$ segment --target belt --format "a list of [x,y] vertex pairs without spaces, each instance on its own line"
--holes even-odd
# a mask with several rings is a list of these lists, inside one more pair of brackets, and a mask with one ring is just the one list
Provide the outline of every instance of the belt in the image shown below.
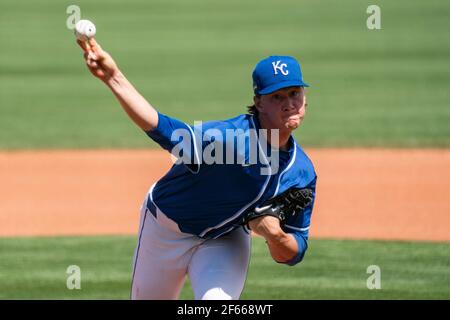
[[[225,226],[220,228],[211,230],[206,233],[203,237],[197,236],[204,239],[208,239],[226,236],[237,228],[241,226],[238,222],[241,218],[239,217],[233,221]],[[146,206],[149,212],[157,219],[158,215],[158,210],[149,195],[148,197]],[[168,219],[164,214],[165,213],[161,212],[161,218]],[[176,224],[176,222],[170,219],[168,220],[171,220],[171,225]],[[178,231],[179,230],[179,226],[177,226]]]

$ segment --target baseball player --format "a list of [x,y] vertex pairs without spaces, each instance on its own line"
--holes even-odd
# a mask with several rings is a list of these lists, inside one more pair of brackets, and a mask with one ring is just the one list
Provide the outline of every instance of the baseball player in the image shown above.
[[306,109],[305,87],[299,63],[290,56],[271,56],[260,61],[253,71],[254,104],[248,108],[248,113],[226,120],[198,123],[192,126],[159,112],[142,97],[120,70],[112,58],[94,39],[89,39],[89,47],[79,41],[89,70],[109,87],[131,119],[152,139],[178,159],[168,172],[151,187],[142,205],[138,241],[134,257],[131,294],[131,299],[177,299],[188,275],[196,299],[239,299],[243,289],[249,263],[251,241],[250,230],[265,239],[270,255],[276,262],[292,266],[302,261],[308,246],[308,233],[315,195],[316,175],[312,162],[290,134],[303,122]]

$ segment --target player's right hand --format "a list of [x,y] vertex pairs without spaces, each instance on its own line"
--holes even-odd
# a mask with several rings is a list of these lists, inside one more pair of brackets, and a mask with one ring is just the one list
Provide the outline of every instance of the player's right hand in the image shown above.
[[119,70],[115,62],[109,54],[101,48],[101,46],[96,42],[94,38],[90,38],[87,43],[78,39],[77,38],[77,42],[84,51],[84,57],[87,66],[89,70],[94,76],[98,78],[104,82],[108,82],[112,78],[119,72]]
[[249,228],[256,234],[263,237],[267,240],[272,240],[273,238],[277,238],[280,234],[284,233],[280,226],[280,222],[278,218],[269,215],[265,215],[256,218],[248,222]]

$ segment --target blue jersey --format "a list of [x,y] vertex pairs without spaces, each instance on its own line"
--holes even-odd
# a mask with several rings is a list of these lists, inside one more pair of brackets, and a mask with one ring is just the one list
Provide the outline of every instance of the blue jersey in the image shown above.
[[[313,197],[315,197],[316,175],[312,162],[291,135],[288,151],[277,151],[277,161],[273,161],[275,152],[260,135],[260,125],[256,116],[242,115],[227,120],[206,122],[199,125],[190,126],[180,121],[159,113],[158,127],[145,133],[164,149],[177,154],[179,161],[150,189],[148,205],[149,210],[154,212],[157,208],[177,223],[182,232],[193,234],[203,238],[217,238],[241,226],[243,214],[261,205],[267,200],[280,194],[292,187],[302,188],[309,187],[314,190]],[[298,244],[298,255],[286,264],[293,265],[301,261],[307,248],[307,243],[314,200],[301,214],[294,218],[290,218],[283,227],[284,231],[293,234]]]

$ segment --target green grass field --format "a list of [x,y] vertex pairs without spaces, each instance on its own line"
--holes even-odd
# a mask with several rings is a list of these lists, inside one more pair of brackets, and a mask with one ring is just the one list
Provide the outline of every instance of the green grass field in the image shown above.
[[26,2],[2,0],[0,26],[0,149],[31,148],[103,148],[110,147],[133,148],[154,146],[127,118],[109,91],[86,70],[72,33],[66,28],[67,6],[74,3],[81,7],[81,17],[93,20],[97,26],[97,39],[114,56],[125,73],[143,94],[162,112],[187,121],[227,118],[244,112],[252,97],[251,71],[258,60],[270,54],[287,54],[297,56],[302,63],[306,81],[310,83],[308,118],[296,135],[304,146],[450,147],[450,95],[450,42],[447,34],[450,29],[450,3],[438,0],[422,1],[376,1],[381,8],[381,30],[371,31],[366,28],[367,8],[372,1],[349,0],[341,1],[324,0],[320,1],[200,0],[136,0],[62,1],[40,0]]
[[[263,241],[257,237],[253,242],[253,249],[251,263],[242,299],[450,299],[450,244],[411,242],[312,240],[305,260],[294,268],[277,264],[269,257]],[[0,299],[128,299],[129,295],[131,272],[131,261],[136,241],[135,237],[67,237],[63,238],[26,238],[0,239]],[[68,290],[66,286],[67,277],[66,270],[69,265],[78,265],[81,270],[81,290]],[[379,265],[381,272],[381,289],[367,290],[366,282],[369,275],[366,271],[369,265]],[[181,295],[182,299],[193,299],[188,281]]]

